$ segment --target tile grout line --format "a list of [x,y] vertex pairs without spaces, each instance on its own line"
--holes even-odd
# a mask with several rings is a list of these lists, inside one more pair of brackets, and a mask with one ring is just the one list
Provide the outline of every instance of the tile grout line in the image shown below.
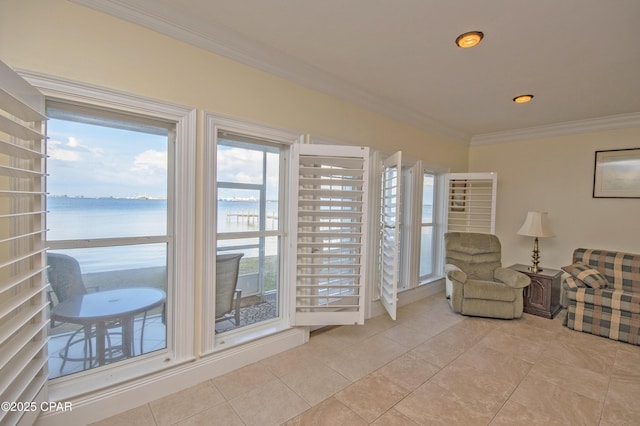
[[605,408],[608,398],[611,385],[612,378],[615,366],[615,362],[617,359],[619,355],[620,349],[620,347],[616,347],[616,351],[612,368],[608,376],[609,376],[607,384],[607,390],[604,397],[600,411],[600,414],[598,420],[598,424],[599,426],[602,421],[602,420],[604,413]]

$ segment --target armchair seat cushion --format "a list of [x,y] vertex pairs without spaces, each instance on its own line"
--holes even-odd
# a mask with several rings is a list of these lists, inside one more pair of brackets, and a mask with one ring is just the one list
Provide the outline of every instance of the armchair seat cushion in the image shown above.
[[463,289],[464,297],[468,299],[479,299],[512,302],[516,300],[516,293],[512,288],[500,283],[490,281],[476,280],[468,280]]

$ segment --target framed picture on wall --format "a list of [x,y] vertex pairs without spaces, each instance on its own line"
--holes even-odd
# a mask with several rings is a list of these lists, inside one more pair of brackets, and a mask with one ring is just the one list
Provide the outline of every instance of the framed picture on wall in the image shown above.
[[640,198],[640,148],[599,151],[596,151],[595,156],[594,180],[593,191],[593,198]]

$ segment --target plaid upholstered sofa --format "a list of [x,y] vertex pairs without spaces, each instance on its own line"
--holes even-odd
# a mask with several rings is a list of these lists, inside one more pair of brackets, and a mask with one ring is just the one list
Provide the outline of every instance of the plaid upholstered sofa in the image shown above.
[[573,263],[562,268],[565,272],[562,283],[566,298],[567,310],[566,326],[571,329],[606,337],[640,346],[640,255],[613,251],[578,248],[573,252]]

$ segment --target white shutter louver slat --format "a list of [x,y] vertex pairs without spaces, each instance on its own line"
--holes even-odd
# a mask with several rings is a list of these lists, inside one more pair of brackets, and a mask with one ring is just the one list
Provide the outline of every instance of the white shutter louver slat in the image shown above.
[[2,132],[27,141],[36,141],[44,139],[45,135],[36,130],[35,130],[20,123],[21,122],[14,121],[0,114],[0,132]]
[[0,154],[5,154],[9,156],[23,158],[31,159],[38,158],[44,158],[45,154],[42,152],[38,152],[31,149],[0,140]]
[[[3,254],[0,266],[0,395],[1,401],[37,402],[37,406],[47,398],[47,334],[46,297],[44,289],[45,253],[44,243],[45,205],[44,181],[45,177],[44,114],[38,111],[44,110],[44,100],[41,94],[27,83],[4,64],[0,62],[0,154],[0,217],[2,233],[0,237],[0,250]],[[31,424],[38,415],[38,411],[0,411],[0,424]]]
[[399,276],[399,248],[400,218],[401,170],[401,152],[397,152],[384,160],[382,166],[381,180],[380,243],[379,255],[380,257],[378,277],[378,288],[380,295],[380,301],[392,319],[396,320],[397,300],[397,288]]
[[[294,219],[291,234],[297,261],[292,266],[292,275],[295,279],[291,300],[291,324],[296,325],[360,324],[364,322],[364,274],[366,270],[362,253],[365,247],[366,231],[367,181],[363,178],[368,175],[368,149],[356,147],[331,147],[319,145],[296,145],[293,150],[295,164],[300,165],[292,183],[292,215]],[[326,152],[338,152],[334,157]]]
[[495,203],[497,176],[495,173],[464,173],[462,174],[449,174],[448,179],[448,231],[491,233],[495,233]]

